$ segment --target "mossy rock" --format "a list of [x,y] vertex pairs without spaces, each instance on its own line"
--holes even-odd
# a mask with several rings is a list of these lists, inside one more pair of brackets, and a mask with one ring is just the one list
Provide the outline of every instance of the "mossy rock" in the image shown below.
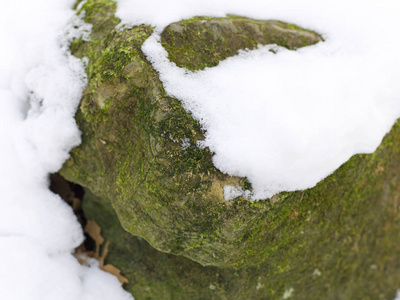
[[[147,251],[167,264],[172,279],[162,285],[167,275],[153,282],[148,278],[142,282],[142,290],[156,288],[166,291],[183,289],[171,295],[171,299],[186,299],[207,288],[212,290],[195,298],[243,298],[275,299],[292,296],[297,299],[390,299],[400,284],[400,237],[399,188],[397,184],[397,174],[400,164],[400,127],[397,123],[374,154],[354,156],[333,174],[311,189],[304,191],[281,193],[269,199],[253,202],[240,198],[225,202],[223,191],[224,185],[237,185],[250,188],[246,178],[230,177],[216,169],[212,163],[212,152],[196,147],[196,142],[204,138],[204,133],[196,120],[183,109],[179,100],[167,96],[156,72],[141,51],[142,44],[152,33],[152,27],[143,25],[120,31],[114,29],[120,21],[114,17],[115,3],[107,0],[88,0],[81,8],[86,11],[86,21],[93,24],[92,41],[74,41],[71,48],[76,57],[89,57],[87,71],[89,80],[76,119],[82,133],[82,144],[71,152],[71,158],[64,164],[61,174],[70,181],[81,184],[87,189],[86,214],[91,218],[98,219],[110,241],[111,262],[121,268],[128,279],[139,281],[135,261],[139,251]],[[253,48],[258,44],[275,43],[293,50],[323,40],[318,34],[279,21],[259,21],[233,16],[225,18],[199,17],[172,24],[165,29],[161,40],[173,62],[192,70],[215,66],[220,60],[233,55],[240,49]],[[163,252],[186,257],[207,267],[203,267],[182,257],[169,256],[150,249],[133,235],[143,238],[153,247]],[[197,270],[198,285],[191,279],[184,280],[183,271]],[[102,221],[108,213],[112,216],[111,206],[127,233],[123,232],[115,217]],[[166,261],[175,261],[182,264],[181,272]],[[154,294],[143,292],[142,298],[158,299]],[[207,272],[219,278],[211,280]],[[145,245],[138,250],[131,245]],[[103,209],[94,209],[97,202]],[[181,147],[183,141],[191,146]]]
[[[87,189],[82,206],[87,218],[96,220],[101,226],[103,235],[109,243],[106,262],[118,267],[129,282],[123,286],[133,294],[136,300],[147,299],[163,300],[210,299],[291,299],[318,300],[322,299],[335,300],[339,299],[392,300],[399,285],[398,239],[386,242],[397,235],[399,220],[393,222],[393,216],[376,228],[378,220],[368,227],[361,223],[358,228],[349,224],[345,230],[335,230],[335,226],[342,227],[347,220],[336,216],[346,208],[341,207],[334,214],[328,205],[319,207],[323,209],[328,208],[326,214],[313,213],[305,232],[303,242],[293,249],[282,251],[269,260],[256,266],[242,269],[221,268],[201,265],[181,256],[177,256],[157,251],[144,240],[128,233],[120,226],[119,221],[109,202],[95,196]],[[369,205],[368,209],[382,211],[385,205],[378,201]],[[317,208],[312,199],[303,199],[303,206]],[[354,218],[360,220],[364,203],[359,203],[353,210],[361,210],[360,215]],[[397,134],[400,134],[400,128],[396,128]],[[299,208],[299,203],[295,202],[295,207]],[[290,217],[285,220],[290,223]],[[324,226],[330,228],[322,230]],[[382,220],[378,215],[377,219]]]
[[[272,207],[269,200],[254,203],[246,200],[225,201],[223,190],[225,185],[249,185],[246,179],[228,176],[216,169],[212,163],[212,154],[208,148],[202,150],[195,145],[197,141],[204,139],[204,134],[198,122],[182,108],[180,101],[167,96],[156,72],[141,51],[142,44],[153,32],[149,26],[138,26],[121,32],[114,29],[118,21],[113,15],[114,3],[103,1],[88,1],[82,6],[82,10],[88,10],[85,21],[93,23],[92,40],[88,42],[76,41],[72,46],[73,53],[78,56],[88,56],[90,61],[87,69],[89,80],[76,119],[83,133],[83,144],[72,151],[71,158],[64,166],[61,172],[67,178],[88,188],[97,196],[110,200],[124,228],[134,235],[143,237],[158,250],[188,257],[205,265],[228,266],[246,266],[254,264],[265,258],[248,247],[264,233],[250,229]],[[163,31],[162,41],[172,55],[171,49],[191,49],[187,56],[193,69],[196,58],[198,67],[203,67],[205,61],[210,61],[210,65],[216,65],[215,57],[224,58],[235,54],[239,49],[254,48],[259,44],[274,43],[293,49],[322,41],[318,34],[285,23],[274,21],[259,21],[232,16],[227,18],[197,18],[172,24]],[[191,144],[187,147],[182,147],[182,140]],[[233,47],[228,47],[231,40]],[[213,48],[206,48],[209,43]],[[211,37],[213,42],[207,43]]]
[[323,40],[321,36],[312,31],[301,28],[295,25],[273,20],[265,21],[256,20],[233,15],[229,15],[225,18],[196,17],[182,22],[173,23],[166,27],[161,36],[161,43],[168,53],[170,60],[174,62],[180,67],[184,67],[192,71],[216,66],[223,59],[236,55],[239,50],[249,50],[257,48],[260,45],[275,44],[290,50],[295,50],[301,47],[312,45]]

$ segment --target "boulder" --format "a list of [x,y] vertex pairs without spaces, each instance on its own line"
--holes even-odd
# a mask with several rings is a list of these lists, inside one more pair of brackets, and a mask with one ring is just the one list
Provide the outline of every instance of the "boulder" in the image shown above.
[[[89,58],[87,69],[88,83],[75,118],[82,132],[82,144],[74,150],[60,172],[65,178],[85,188],[84,210],[87,218],[97,220],[110,243],[108,259],[131,281],[127,288],[139,299],[226,299],[282,299],[391,299],[400,285],[400,262],[397,256],[400,252],[400,190],[397,176],[400,164],[400,127],[398,122],[374,154],[355,156],[315,187],[304,191],[282,192],[270,198],[255,202],[239,197],[230,201],[224,199],[223,187],[229,184],[251,190],[251,185],[246,178],[227,176],[214,167],[210,150],[196,147],[196,143],[204,139],[204,133],[198,122],[182,108],[180,100],[167,96],[157,73],[141,51],[141,46],[154,30],[149,26],[143,25],[123,30],[114,29],[120,21],[114,16],[116,3],[106,0],[87,0],[80,9],[86,11],[85,21],[94,25],[90,41],[75,40],[70,47],[75,56]],[[317,33],[283,22],[253,20],[237,16],[222,18],[198,17],[171,24],[163,30],[161,41],[173,62],[192,71],[214,66],[241,49],[253,49],[259,44],[276,44],[292,50],[323,41]]]

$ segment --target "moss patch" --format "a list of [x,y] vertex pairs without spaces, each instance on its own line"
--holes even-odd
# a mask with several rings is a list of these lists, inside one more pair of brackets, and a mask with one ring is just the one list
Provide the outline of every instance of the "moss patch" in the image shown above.
[[225,18],[196,17],[188,20],[170,24],[163,32],[161,37],[161,41],[168,53],[169,59],[174,62],[180,67],[184,67],[192,71],[215,66],[223,59],[236,55],[238,50],[251,49],[255,49],[260,45],[275,44],[286,48],[292,50],[302,47],[315,44],[323,40],[320,35],[312,31],[301,28],[295,25],[273,20],[265,21],[251,19],[233,15],[229,15]]

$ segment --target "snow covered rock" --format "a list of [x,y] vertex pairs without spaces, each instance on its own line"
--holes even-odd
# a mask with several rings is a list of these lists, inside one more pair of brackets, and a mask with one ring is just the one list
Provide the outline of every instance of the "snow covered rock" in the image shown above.
[[[124,228],[133,234],[145,238],[153,246],[161,251],[187,256],[205,265],[234,265],[249,264],[244,259],[247,251],[240,246],[254,215],[271,209],[268,200],[254,204],[244,199],[240,193],[231,197],[227,196],[227,187],[246,190],[252,188],[245,178],[232,177],[222,173],[213,166],[211,151],[197,145],[205,138],[199,124],[181,106],[179,100],[167,96],[155,70],[145,57],[141,49],[143,43],[152,33],[150,26],[138,26],[121,31],[115,29],[103,34],[102,28],[111,29],[118,21],[106,12],[102,18],[88,10],[85,22],[93,22],[93,34],[90,42],[76,41],[72,48],[76,55],[89,57],[88,71],[89,83],[85,91],[76,119],[83,133],[83,144],[72,152],[71,158],[65,165],[62,172],[65,177],[90,189],[95,195],[111,202]],[[171,54],[182,53],[175,56],[179,64],[186,65],[191,69],[215,65],[219,60],[233,55],[240,49],[253,48],[262,43],[273,43],[292,49],[319,42],[322,38],[317,34],[292,25],[276,21],[259,21],[232,16],[227,18],[197,18],[172,24],[162,33],[162,41]],[[87,2],[81,9],[89,9],[92,2]],[[241,206],[249,209],[240,212]],[[229,202],[225,198],[237,198]],[[185,49],[190,49],[185,57]]]
[[[122,30],[114,29],[120,21],[114,16],[115,2],[89,0],[80,8],[86,11],[86,21],[93,24],[91,41],[74,41],[72,48],[75,55],[88,57],[88,83],[76,119],[82,132],[82,144],[73,150],[61,173],[64,177],[85,187],[88,194],[84,203],[86,216],[97,219],[110,243],[110,259],[132,283],[131,289],[144,296],[160,291],[174,299],[185,298],[205,290],[210,296],[235,297],[235,287],[244,286],[244,298],[281,298],[288,291],[299,299],[350,298],[395,293],[399,263],[391,253],[400,251],[399,217],[398,213],[400,190],[397,186],[396,171],[400,165],[399,142],[400,129],[398,123],[373,155],[357,155],[311,190],[279,193],[271,198],[253,202],[247,199],[251,185],[246,179],[225,175],[213,166],[210,149],[201,147],[204,134],[198,122],[182,108],[180,101],[167,95],[157,73],[142,51],[142,45],[153,32],[152,27],[144,25]],[[257,21],[235,16],[224,18],[199,17],[169,25],[161,35],[161,42],[169,54],[170,60],[191,70],[214,66],[240,49],[253,48],[260,44],[275,43],[291,50],[323,40],[318,34],[278,21]],[[145,265],[162,261],[170,267],[164,275],[137,277],[139,260]],[[182,257],[174,258],[154,251],[134,236],[143,238],[160,251],[189,258],[205,266],[214,266],[219,268],[202,267]],[[196,269],[196,277],[186,279],[178,265],[185,270]],[[178,297],[173,291],[178,282],[183,293]],[[115,210],[119,221],[128,234],[120,228],[111,208]],[[238,272],[228,271],[223,267],[238,268]],[[170,278],[173,283],[165,284]]]

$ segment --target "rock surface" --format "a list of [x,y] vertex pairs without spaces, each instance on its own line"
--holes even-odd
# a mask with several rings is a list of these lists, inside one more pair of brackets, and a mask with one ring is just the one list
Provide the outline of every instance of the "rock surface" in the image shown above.
[[[199,125],[181,106],[179,100],[167,96],[156,73],[141,51],[141,45],[152,34],[152,28],[143,25],[122,31],[114,30],[119,21],[114,17],[115,3],[107,0],[88,0],[81,8],[86,11],[86,21],[94,24],[90,42],[74,41],[71,48],[75,56],[90,58],[87,70],[89,80],[76,119],[82,133],[83,144],[74,150],[60,173],[66,178],[87,188],[83,209],[87,217],[98,222],[110,243],[109,260],[132,282],[127,286],[137,299],[225,299],[280,299],[285,296],[297,299],[391,299],[400,284],[400,262],[397,256],[400,252],[400,192],[397,175],[400,163],[400,127],[398,122],[373,155],[355,155],[333,174],[310,190],[278,194],[270,199],[254,202],[239,198],[228,202],[223,199],[224,185],[239,185],[246,189],[251,187],[245,178],[230,177],[218,171],[212,164],[210,150],[195,147],[196,142],[204,137]],[[320,41],[321,36],[296,26],[275,21],[257,21],[235,16],[220,19],[200,17],[169,25],[162,34],[162,42],[173,62],[192,70],[212,66],[241,49],[272,42],[293,49]],[[153,250],[144,240],[133,236],[143,237],[153,247],[170,255]],[[182,147],[182,140],[191,142],[189,147]]]
[[177,66],[186,68],[193,71],[215,66],[223,59],[236,55],[238,50],[249,49],[255,49],[259,45],[276,44],[291,50],[306,46],[315,44],[322,41],[322,37],[314,32],[303,29],[295,25],[273,20],[269,21],[262,21],[231,15],[224,18],[197,17],[181,22],[171,24],[165,28],[162,34],[161,43],[167,51],[169,55],[169,59],[177,64]]
[[[89,79],[76,119],[83,133],[83,144],[72,152],[72,157],[64,166],[62,174],[71,181],[77,182],[91,190],[95,195],[111,202],[124,228],[134,235],[142,237],[158,250],[188,257],[204,265],[227,266],[246,266],[256,264],[264,259],[264,254],[252,250],[251,244],[258,240],[264,233],[252,227],[271,209],[271,201],[250,202],[246,200],[225,201],[223,190],[225,185],[250,187],[245,178],[230,177],[218,171],[212,164],[212,154],[209,150],[196,147],[196,142],[205,138],[198,123],[181,106],[179,100],[167,96],[156,72],[141,51],[142,44],[152,33],[150,26],[140,26],[120,32],[114,29],[117,19],[112,16],[112,2],[91,2],[85,3],[82,9],[87,10],[86,21],[93,23],[92,40],[88,42],[76,41],[72,48],[75,55],[89,57],[88,73]],[[275,43],[292,49],[321,41],[320,36],[292,25],[276,21],[257,21],[239,17],[219,18],[197,18],[169,25],[162,34],[162,41],[169,53],[175,54],[174,49],[181,53],[187,48],[191,68],[197,66],[196,59],[202,68],[205,61],[211,61],[209,66],[217,64],[216,57],[223,58],[234,54],[241,48],[251,48],[263,43]],[[182,147],[182,141],[190,143],[189,147]],[[185,64],[184,60],[176,63]]]

